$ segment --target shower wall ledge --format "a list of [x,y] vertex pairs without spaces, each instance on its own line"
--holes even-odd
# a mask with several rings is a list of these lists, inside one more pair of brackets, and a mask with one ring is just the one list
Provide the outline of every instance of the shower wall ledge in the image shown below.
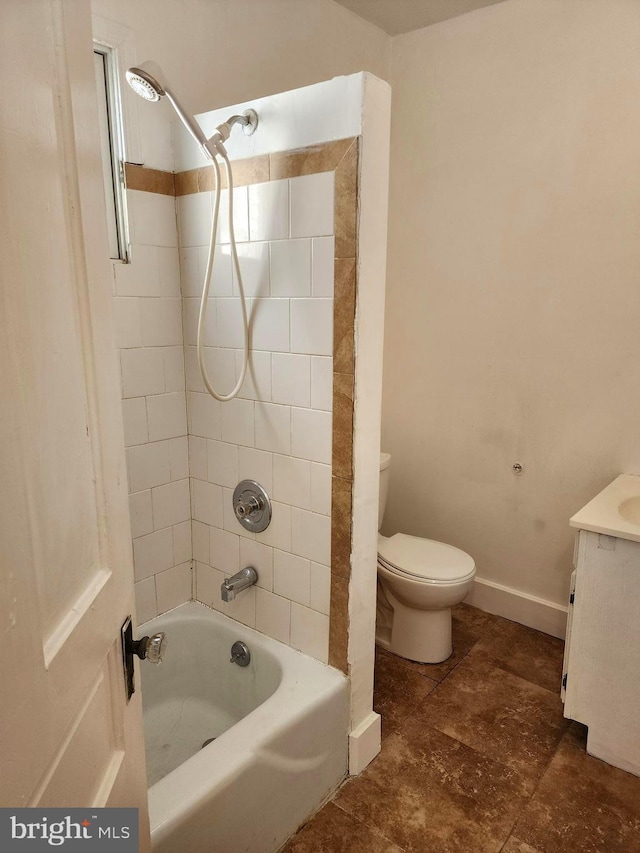
[[[316,84],[197,115],[196,119],[208,137],[213,134],[217,126],[228,118],[230,112],[240,113],[249,108],[255,109],[259,117],[259,130],[251,136],[247,136],[237,127],[225,145],[231,160],[245,159],[261,155],[293,150],[336,140],[359,136],[362,129],[362,116],[363,94],[368,78],[376,79],[366,71],[351,75],[338,77]],[[174,171],[179,172],[205,166],[208,162],[179,121],[172,122],[174,160]]]

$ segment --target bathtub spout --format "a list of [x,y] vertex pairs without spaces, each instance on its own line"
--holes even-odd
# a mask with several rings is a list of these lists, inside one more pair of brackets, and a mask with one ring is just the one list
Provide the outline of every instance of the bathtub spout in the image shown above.
[[258,575],[254,567],[249,566],[241,570],[229,578],[226,578],[221,585],[221,597],[224,602],[228,602],[233,601],[237,593],[255,584],[258,579]]

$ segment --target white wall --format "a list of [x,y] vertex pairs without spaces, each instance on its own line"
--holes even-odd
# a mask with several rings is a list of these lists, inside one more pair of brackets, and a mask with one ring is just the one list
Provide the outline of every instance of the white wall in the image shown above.
[[[392,81],[394,94],[382,446],[393,454],[391,489],[384,530],[434,537],[462,547],[476,558],[479,576],[553,602],[565,603],[573,553],[568,518],[619,472],[640,473],[640,156],[640,4],[630,0],[511,0],[393,40]],[[516,460],[525,466],[520,478],[511,473]]]
[[[153,59],[159,63],[185,107],[194,114],[323,81],[338,75],[369,71],[384,79],[388,78],[390,38],[382,31],[330,0],[179,0],[92,0],[93,14],[128,27],[134,36],[136,62]],[[142,161],[148,166],[165,169],[173,168],[169,122],[174,116],[168,103],[144,104],[128,90],[124,96],[135,101],[140,119]]]

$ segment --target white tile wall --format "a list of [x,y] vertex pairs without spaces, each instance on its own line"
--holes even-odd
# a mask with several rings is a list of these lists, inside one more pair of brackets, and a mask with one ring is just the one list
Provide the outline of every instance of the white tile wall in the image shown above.
[[221,439],[221,404],[208,394],[191,392],[188,396],[189,434],[208,438]]
[[142,347],[142,335],[141,318],[139,300],[134,297],[114,297],[115,314],[116,336],[116,344],[119,349]]
[[121,351],[121,362],[123,397],[136,397],[164,393],[166,389],[164,369],[164,363],[162,349],[158,347],[143,349],[126,349]]
[[303,297],[311,295],[311,240],[307,239],[285,240],[271,243],[271,278],[272,284],[271,295],[281,297]]
[[133,541],[134,561],[134,574],[136,580],[141,580],[173,566],[173,532],[171,527],[137,538]]
[[149,246],[178,248],[178,236],[176,226],[175,198],[168,196],[147,192],[127,190],[127,197],[128,210],[133,243]]
[[283,454],[289,454],[291,449],[291,407],[257,402],[255,406],[255,444],[257,448]]
[[168,440],[170,469],[171,477],[172,481],[185,478],[189,476],[188,461],[188,441],[186,436]]
[[316,658],[324,663],[328,663],[329,616],[294,602],[291,603],[291,611],[290,645],[304,653]]
[[290,637],[291,600],[259,588],[256,592],[256,620],[255,625],[256,629],[284,643],[289,645]]
[[124,399],[122,402],[125,442],[125,447],[147,443],[149,439],[147,420],[147,414],[146,399],[143,397]]
[[310,562],[292,554],[275,549],[274,556],[274,592],[291,600],[308,606],[310,602]]
[[146,400],[149,441],[155,441],[187,435],[186,403],[184,391],[150,396]]
[[313,409],[331,411],[332,407],[333,377],[333,359],[329,357],[325,357],[311,356],[311,406]]
[[193,518],[197,520],[215,527],[223,528],[223,516],[222,487],[217,485],[197,480],[192,480],[192,490]]
[[309,512],[298,508],[292,508],[292,532],[291,551],[295,554],[329,566],[330,560],[331,530],[331,522],[329,517],[318,513]]
[[311,298],[309,299],[291,299],[291,351],[316,355],[331,356],[333,351],[333,299]]
[[221,405],[221,428],[222,440],[226,442],[234,442],[239,445],[253,447],[255,442],[254,433],[254,401],[236,398]]
[[331,509],[331,466],[315,463],[310,463],[311,472],[310,493],[311,502],[310,507],[313,512],[319,513],[325,515],[330,515]]
[[[333,173],[238,188],[234,197],[239,257],[250,317],[251,343],[250,366],[238,399],[221,405],[205,394],[195,356],[195,333],[210,224],[210,199],[183,197],[178,203],[181,240],[180,256],[185,320],[185,353],[192,511],[192,535],[196,597],[202,602],[326,662],[328,651],[331,469],[333,293]],[[205,357],[212,380],[226,394],[240,375],[242,363],[242,329],[237,277],[230,263],[224,192],[221,213],[218,278],[214,275]],[[233,514],[232,490],[241,479],[256,479],[272,497],[273,515],[269,528],[259,535],[244,531]],[[233,603],[223,604],[219,589],[224,577],[249,564],[258,569],[258,586],[239,594]]]
[[152,576],[143,580],[136,582],[134,586],[135,590],[136,608],[138,625],[147,621],[158,615],[156,592],[155,577]]
[[232,575],[238,571],[240,567],[240,536],[215,527],[210,527],[210,562],[212,566],[225,573],[226,576]]
[[251,566],[255,568],[258,574],[257,586],[263,589],[271,591],[273,588],[273,571],[274,553],[273,548],[258,542],[253,539],[242,537],[240,539],[240,562],[242,567]]
[[236,444],[213,440],[207,440],[207,465],[206,478],[209,482],[233,488],[237,485],[239,480],[238,473],[238,465],[239,451],[245,448],[239,448]]
[[309,407],[311,400],[311,360],[309,356],[287,353],[272,353],[272,398],[274,403],[285,404],[304,407]]
[[310,567],[311,574],[310,581],[310,604],[311,608],[327,615],[330,613],[330,600],[331,572],[329,566],[311,562]]
[[191,598],[191,580],[192,542],[183,337],[183,308],[181,294],[175,199],[157,194],[129,191],[128,202],[132,237],[131,264],[113,264],[116,325],[116,344],[120,350],[124,425],[130,495],[130,510],[133,545],[137,618],[140,623]]
[[250,186],[248,195],[249,203],[249,233],[251,241],[276,240],[288,239],[289,235],[289,180],[280,180]]
[[[272,400],[271,377],[271,353],[252,350],[250,351],[245,381],[240,390],[239,396],[245,398],[256,400],[268,401]],[[243,354],[240,350],[235,352],[236,369],[236,381],[240,378],[243,361]]]
[[314,237],[334,235],[334,173],[326,173],[314,174],[295,178],[290,181],[290,197],[291,237]]
[[316,297],[326,297],[333,298],[334,292],[334,271],[335,241],[333,237],[320,237],[312,239],[312,295]]
[[180,298],[149,298],[138,301],[140,313],[142,332],[142,345],[146,347],[154,347],[182,345],[182,302]]
[[210,557],[210,532],[211,528],[206,524],[193,520],[192,526],[193,559],[208,564]]
[[129,495],[129,501],[132,537],[136,538],[152,532],[153,530],[153,522],[151,490],[145,490]]
[[162,613],[190,600],[192,592],[192,574],[191,563],[189,562],[171,568],[156,575],[156,586],[158,611]]
[[212,196],[210,192],[202,192],[178,197],[177,202],[179,245],[182,250],[188,247],[204,246],[209,244],[212,216]]
[[183,246],[181,242],[181,247],[179,253],[180,275],[180,281],[181,291],[183,298],[200,296],[202,289],[207,257],[207,246]]
[[188,478],[151,489],[154,529],[158,530],[190,520],[190,495]]
[[[244,335],[241,306],[238,298],[230,297],[226,298],[217,298],[216,303],[216,341],[219,347],[238,348],[243,348]],[[248,318],[252,318],[251,300],[247,300],[246,310]]]
[[[237,243],[244,242],[250,240],[249,233],[248,186],[234,187],[233,206],[234,232]],[[219,224],[218,237],[220,243],[229,243],[230,239],[229,226],[229,195],[227,190],[223,190],[221,194],[219,217]],[[257,240],[262,239],[256,236],[251,238]]]
[[292,540],[292,509],[289,505],[272,500],[272,517],[268,528],[264,531],[255,535],[257,541],[275,548],[290,552]]
[[264,350],[274,352],[288,352],[290,348],[290,302],[286,299],[252,299],[251,314],[251,346],[258,350]]
[[[270,293],[270,270],[269,266],[270,246],[268,242],[259,242],[238,243],[237,248],[238,256],[244,291],[246,297],[268,297]],[[238,280],[236,272],[234,267],[233,274],[233,294],[239,296]]]
[[127,456],[130,492],[135,492],[147,489],[167,483],[171,481],[170,459],[168,442],[163,441],[131,447],[127,452]]
[[[271,494],[273,490],[273,454],[268,452],[245,447],[238,447],[238,467],[236,483],[246,479],[253,479],[257,481]],[[235,486],[235,484],[227,483],[228,486]]]
[[273,471],[274,477],[273,496],[276,500],[284,502],[296,507],[311,508],[311,463],[305,460],[274,454],[273,463]]
[[332,413],[310,409],[292,408],[291,413],[291,452],[295,456],[327,464],[331,463],[332,427]]

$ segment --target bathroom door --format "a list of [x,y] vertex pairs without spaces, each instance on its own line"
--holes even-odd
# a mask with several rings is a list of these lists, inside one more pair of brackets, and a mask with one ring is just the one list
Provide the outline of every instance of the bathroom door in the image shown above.
[[89,3],[72,0],[3,0],[0,19],[0,351],[0,806],[139,806],[143,852],[149,848],[140,692],[127,703],[121,659],[120,626],[133,607],[133,581],[118,373],[111,317],[111,276],[100,163]]

